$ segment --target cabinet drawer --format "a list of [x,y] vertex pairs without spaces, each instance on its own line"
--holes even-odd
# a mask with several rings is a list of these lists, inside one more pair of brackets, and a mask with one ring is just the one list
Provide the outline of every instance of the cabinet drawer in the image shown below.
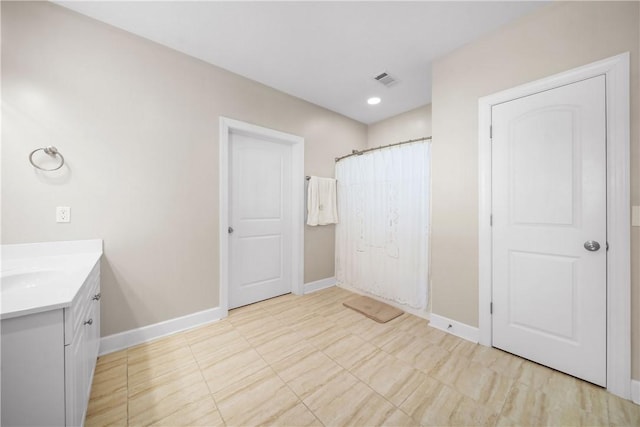
[[[70,307],[64,310],[65,345],[71,344],[74,339],[75,335],[79,332],[81,327],[87,327],[100,326],[95,319],[91,319],[92,308],[95,303],[99,303],[100,295],[100,262],[98,261],[87,278],[75,299]],[[85,321],[91,321],[92,325],[85,325]]]

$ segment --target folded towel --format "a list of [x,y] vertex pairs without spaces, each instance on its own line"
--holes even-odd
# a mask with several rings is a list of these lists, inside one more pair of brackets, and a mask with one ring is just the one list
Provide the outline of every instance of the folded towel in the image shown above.
[[309,181],[308,189],[307,212],[307,224],[312,226],[332,224],[338,222],[336,192],[336,180],[331,178],[323,178],[312,176]]

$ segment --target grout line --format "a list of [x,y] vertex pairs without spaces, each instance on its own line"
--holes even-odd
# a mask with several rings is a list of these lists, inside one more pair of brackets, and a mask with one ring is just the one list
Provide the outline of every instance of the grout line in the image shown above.
[[[301,404],[308,410],[321,425],[325,426],[325,425],[316,413],[310,408],[306,404],[303,399],[274,368],[254,346],[250,343],[255,350],[274,373],[296,397]],[[317,345],[307,339],[307,337],[300,333],[300,331],[293,326],[286,326],[287,329],[303,338],[304,342],[313,347],[316,351],[321,353],[326,356],[344,370],[342,366],[338,364],[320,350]],[[296,353],[294,352],[275,362],[275,363],[279,362]],[[270,316],[277,321],[282,321],[275,317],[269,312]],[[314,311],[308,315],[316,315],[318,314]]]
[[[411,364],[404,361],[389,353],[381,347],[371,342],[371,340],[362,338],[350,331],[348,336],[353,336],[373,346],[376,350],[371,355],[367,355],[350,368],[344,366],[327,354],[322,350],[318,350],[320,351],[340,366],[357,380],[362,383],[374,393],[387,402],[396,410],[400,411],[409,418],[415,421],[413,417],[399,407],[407,400],[409,396],[413,394],[418,389],[422,382],[397,405],[396,405],[384,396],[371,387],[371,385],[366,381],[360,378],[353,370],[358,366],[360,366],[375,355],[376,351],[379,351],[384,354],[391,357],[395,360],[411,369],[428,377],[428,374],[416,368]],[[405,332],[396,327],[398,326],[393,326],[394,333],[402,333]],[[376,335],[374,339],[378,337],[380,335]],[[386,417],[385,422],[386,420],[390,417]],[[343,339],[344,337],[337,340]]]
[[[314,417],[320,424],[325,425],[311,408],[309,408],[302,398],[296,392],[282,376],[273,368],[272,364],[265,360],[263,355],[256,349],[256,351],[265,362],[271,369],[275,374],[287,387],[298,399],[298,400]],[[304,342],[310,345],[317,351],[317,346],[307,340],[305,336],[301,334],[294,326],[288,327],[287,325],[287,329],[303,338]],[[285,356],[284,360],[291,355],[295,354],[295,352],[290,355]],[[270,316],[277,320],[280,320],[272,316]],[[282,360],[281,358],[278,362]]]
[[[212,393],[207,381],[206,380],[202,371],[202,369],[199,362],[194,353],[190,343],[189,343],[187,339],[187,346],[195,362],[201,377],[207,387],[207,390],[209,390],[209,393],[212,397],[213,399]],[[214,398],[214,403],[218,412],[219,412],[217,404],[216,405],[215,400]]]
[[[189,349],[195,362],[201,377],[205,384],[209,393],[210,398],[211,398],[218,413],[221,419],[225,426],[229,425],[228,424],[227,420],[225,420],[224,416],[217,401],[216,400],[210,387],[208,382],[204,376],[202,368],[198,359],[192,349],[192,345],[186,337],[185,338],[186,342]],[[234,325],[230,321],[229,323],[232,331],[237,332],[243,340],[244,338],[240,332],[236,330]]]
[[[360,382],[364,384],[368,388],[384,400],[388,402],[394,409],[401,410],[399,406],[400,405],[396,405],[376,390],[366,381],[361,378],[352,370],[366,362],[370,360],[375,356],[376,352],[375,351],[371,354],[366,356],[350,369],[344,368],[345,370]],[[376,351],[385,352],[367,340],[363,340],[366,342],[376,347]],[[386,416],[385,420],[389,418]]]
[[[331,360],[339,366],[356,380],[364,385],[371,391],[387,402],[396,410],[400,410],[400,408],[391,402],[384,396],[379,393],[375,390],[365,381],[359,377],[356,373],[351,370],[355,368],[355,365],[350,369],[347,368],[341,364],[336,360],[326,353],[321,349],[314,345],[318,351]],[[349,334],[345,336],[346,337],[353,336],[360,339],[376,348],[376,351],[382,351],[380,348],[369,341],[359,337],[349,330]],[[371,359],[375,354],[375,352],[370,355],[366,356],[356,364],[359,365]],[[333,303],[340,303],[344,301],[339,299],[326,305],[330,305]],[[336,326],[340,326],[338,323],[332,322]],[[335,341],[338,341],[344,337],[340,337]],[[389,418],[390,417],[385,417],[385,420]]]
[[[514,388],[514,387],[517,382],[517,380],[513,379],[508,390],[505,395],[505,398],[501,405],[496,417],[496,424],[500,419],[503,415],[504,408],[506,404],[510,397],[511,393]],[[509,418],[505,416],[505,418],[507,418],[508,419]]]
[[[289,384],[288,382],[284,380],[278,372],[273,367],[268,361],[264,359],[263,355],[256,349],[254,350],[259,354],[262,359],[276,376],[278,377],[293,394],[298,400],[298,402],[302,404],[314,417],[320,424],[325,425],[319,418],[315,413],[315,412],[311,410],[303,400]],[[284,358],[289,357],[288,355]],[[296,353],[291,353],[294,354]]]

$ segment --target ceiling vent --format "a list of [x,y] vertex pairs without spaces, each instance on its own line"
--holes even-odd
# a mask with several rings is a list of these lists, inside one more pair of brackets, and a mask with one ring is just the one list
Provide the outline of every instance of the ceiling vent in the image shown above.
[[374,79],[381,83],[385,86],[389,87],[393,85],[398,81],[395,79],[386,72],[384,72],[380,74],[375,76]]

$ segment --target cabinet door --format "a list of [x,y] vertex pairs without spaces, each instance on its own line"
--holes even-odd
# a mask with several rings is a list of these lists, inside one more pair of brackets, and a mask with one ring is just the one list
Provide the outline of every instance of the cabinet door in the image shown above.
[[70,345],[65,346],[65,381],[66,415],[66,426],[80,426],[83,420],[82,418],[85,406],[83,397],[86,393],[87,371],[87,355],[86,334],[87,328],[82,327],[78,332]]
[[99,300],[93,300],[87,317],[92,323],[83,325],[84,329],[84,343],[82,344],[84,348],[84,374],[82,386],[81,404],[82,408],[80,413],[84,419],[91,391],[91,387],[98,351],[100,335],[100,305]]
[[65,422],[65,391],[63,315],[63,311],[59,309],[7,319],[0,320],[1,339],[1,370],[0,379],[1,395],[0,426],[63,426]]
[[101,311],[101,298],[100,283],[98,283],[94,295],[94,299],[92,299],[92,313],[91,317],[93,320],[93,324],[91,330],[91,339],[90,364],[93,370],[97,359],[100,345]]

